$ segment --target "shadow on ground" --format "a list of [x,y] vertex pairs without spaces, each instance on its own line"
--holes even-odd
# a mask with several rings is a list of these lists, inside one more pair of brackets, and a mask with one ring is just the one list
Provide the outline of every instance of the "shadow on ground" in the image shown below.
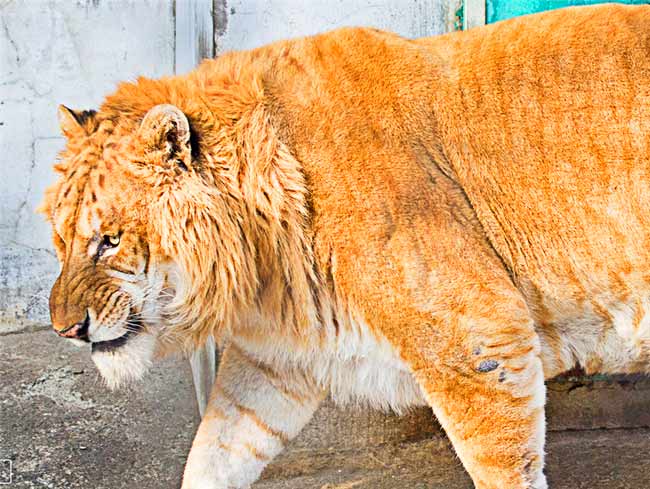
[[[13,461],[13,484],[9,488],[179,489],[182,470],[198,420],[189,368],[184,360],[167,360],[157,367],[139,387],[111,393],[103,385],[85,349],[79,349],[55,337],[49,330],[0,335],[0,458]],[[327,403],[300,437],[292,443],[290,449],[267,470],[255,489],[471,489],[472,483],[427,410],[419,410],[404,418],[336,409]],[[551,489],[644,489],[650,487],[650,387],[648,380],[592,383],[579,382],[555,383],[549,386],[550,407],[549,412],[548,472]]]

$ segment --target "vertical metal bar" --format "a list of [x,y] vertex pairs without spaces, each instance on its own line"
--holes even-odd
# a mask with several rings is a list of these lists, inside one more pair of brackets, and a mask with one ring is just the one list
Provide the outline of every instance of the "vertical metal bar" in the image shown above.
[[[202,59],[214,57],[213,0],[175,0],[175,73],[180,74],[187,73],[196,67]],[[218,358],[215,341],[210,337],[205,345],[192,354],[190,361],[199,412],[203,416],[215,380]]]
[[486,24],[486,0],[464,0],[464,29],[468,29]]
[[214,49],[213,0],[176,0],[175,7],[175,45],[176,63],[175,70],[176,74],[182,74],[194,69],[203,58],[212,58],[214,54]]
[[205,412],[209,397],[215,381],[218,357],[215,341],[210,337],[206,342],[204,346],[194,352],[190,358],[190,362],[199,412],[202,417]]

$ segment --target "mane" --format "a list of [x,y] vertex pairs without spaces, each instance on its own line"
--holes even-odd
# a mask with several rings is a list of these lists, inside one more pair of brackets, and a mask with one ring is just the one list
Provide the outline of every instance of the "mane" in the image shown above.
[[179,265],[176,295],[166,309],[162,338],[190,349],[204,342],[209,335],[219,336],[234,328],[253,326],[245,322],[258,321],[281,328],[288,328],[298,334],[316,320],[318,299],[315,290],[319,279],[314,262],[309,225],[308,190],[299,164],[279,138],[265,108],[265,94],[259,71],[244,68],[252,66],[249,60],[233,57],[206,62],[190,75],[156,80],[141,78],[134,83],[121,83],[114,94],[107,97],[98,114],[99,119],[109,121],[124,131],[134,131],[148,110],[161,103],[175,104],[187,115],[193,135],[193,163],[200,178],[186,179],[183,184],[159,178],[152,184],[158,189],[157,198],[150,205],[150,247]]

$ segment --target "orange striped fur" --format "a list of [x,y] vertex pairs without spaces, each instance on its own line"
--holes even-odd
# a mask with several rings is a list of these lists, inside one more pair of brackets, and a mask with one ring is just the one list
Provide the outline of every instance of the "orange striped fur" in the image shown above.
[[61,112],[61,126],[69,141],[57,167],[61,177],[47,192],[43,210],[53,226],[55,245],[63,267],[51,296],[52,323],[59,332],[89,316],[93,358],[111,386],[140,377],[157,355],[176,349],[190,350],[213,334],[226,347],[214,390],[188,459],[183,489],[249,488],[267,464],[304,427],[324,396],[400,412],[412,405],[430,404],[478,489],[544,489],[544,380],[580,364],[589,372],[648,372],[650,331],[650,7],[599,6],[567,9],[521,18],[466,32],[412,41],[372,29],[346,29],[221,56],[185,76],[121,84],[96,113]]

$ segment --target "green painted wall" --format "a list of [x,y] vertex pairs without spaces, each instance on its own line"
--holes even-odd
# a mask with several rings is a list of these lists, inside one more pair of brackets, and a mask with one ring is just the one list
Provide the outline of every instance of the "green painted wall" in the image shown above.
[[[603,3],[609,3],[601,0],[486,0],[486,11],[487,23],[491,23],[513,17],[549,10],[575,5],[589,5]],[[634,4],[650,4],[650,0],[609,0],[615,3]]]

